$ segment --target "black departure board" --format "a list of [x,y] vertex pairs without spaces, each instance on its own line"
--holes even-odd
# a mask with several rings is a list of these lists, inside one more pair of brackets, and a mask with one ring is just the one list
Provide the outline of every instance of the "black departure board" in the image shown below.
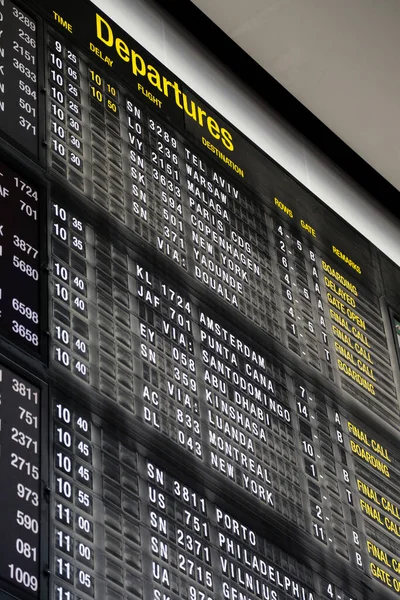
[[93,4],[85,0],[17,2],[0,1],[0,132],[3,141],[0,159],[0,461],[4,483],[1,501],[0,598],[55,600],[355,600],[395,598],[400,592],[400,539],[399,358],[400,270],[381,251],[294,179],[181,81]]
[[[318,243],[319,232],[326,228],[325,215],[313,216],[322,229],[310,225],[309,219],[294,219],[300,202],[283,200],[269,192],[268,203],[245,185],[247,177],[224,172],[220,164],[213,164],[210,157],[188,137],[184,137],[159,115],[155,116],[152,103],[145,103],[141,93],[132,96],[132,92],[81,53],[72,48],[54,33],[49,33],[48,74],[48,159],[51,169],[74,189],[105,210],[109,219],[122,228],[127,238],[142,240],[169,260],[171,267],[180,269],[198,288],[248,319],[329,379],[365,403],[389,406],[398,404],[385,337],[378,291],[369,274],[364,278],[364,268],[346,255],[341,248],[348,243],[346,231],[340,247]],[[73,235],[72,250],[83,253],[84,238]],[[109,31],[100,20],[98,35]],[[365,260],[369,261],[369,248],[362,248]],[[54,235],[61,225],[54,222]]]

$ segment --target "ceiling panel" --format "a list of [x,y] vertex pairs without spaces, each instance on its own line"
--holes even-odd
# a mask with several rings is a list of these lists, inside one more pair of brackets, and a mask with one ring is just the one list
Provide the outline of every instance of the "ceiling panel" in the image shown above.
[[203,12],[271,75],[385,178],[400,191],[400,126],[400,82],[398,62],[400,55],[400,2],[395,0],[253,0],[192,0],[194,4]]

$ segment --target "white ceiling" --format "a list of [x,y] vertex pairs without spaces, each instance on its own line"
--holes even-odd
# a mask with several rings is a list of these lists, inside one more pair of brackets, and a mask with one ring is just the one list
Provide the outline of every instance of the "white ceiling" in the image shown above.
[[400,0],[191,0],[204,13],[284,87],[394,186],[400,190]]

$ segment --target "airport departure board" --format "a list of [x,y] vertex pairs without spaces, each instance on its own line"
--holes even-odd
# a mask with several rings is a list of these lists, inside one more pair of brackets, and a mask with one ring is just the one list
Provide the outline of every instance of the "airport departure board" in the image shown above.
[[400,593],[400,447],[399,374],[400,268],[253,144],[92,3],[86,0],[17,2],[0,0],[0,215],[0,437],[1,507],[0,598],[55,600],[355,600],[396,598]]

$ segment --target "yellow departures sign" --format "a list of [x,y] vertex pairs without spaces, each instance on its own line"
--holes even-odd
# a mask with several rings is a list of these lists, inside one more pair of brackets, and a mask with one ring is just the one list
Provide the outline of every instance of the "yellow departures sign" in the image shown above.
[[177,107],[182,110],[202,127],[206,127],[208,131],[216,140],[220,140],[227,150],[232,151],[234,150],[233,138],[231,133],[223,127],[193,100],[189,100],[186,94],[181,90],[177,81],[171,81],[163,75],[151,64],[147,64],[142,56],[133,49],[129,47],[127,43],[119,37],[115,37],[111,25],[102,17],[96,13],[96,34],[98,39],[104,44],[109,47],[114,47],[121,60],[129,64],[130,62],[133,75],[147,78],[149,83],[167,97],[172,93]]

